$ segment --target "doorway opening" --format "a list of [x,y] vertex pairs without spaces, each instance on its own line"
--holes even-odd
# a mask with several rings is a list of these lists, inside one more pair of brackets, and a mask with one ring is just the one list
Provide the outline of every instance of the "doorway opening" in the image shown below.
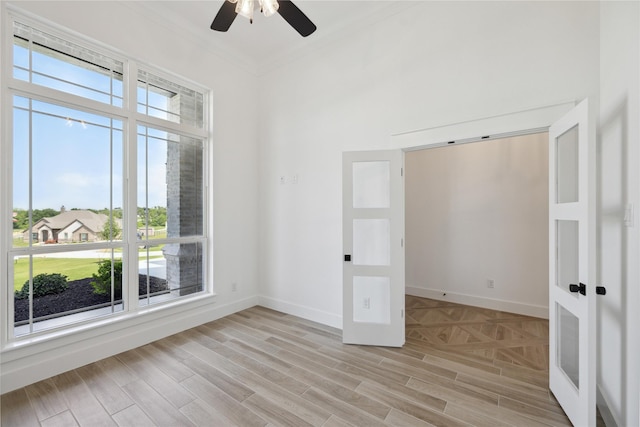
[[444,350],[453,349],[476,363],[492,365],[503,364],[522,367],[536,384],[546,383],[548,374],[548,282],[549,275],[548,206],[548,132],[537,132],[529,134],[481,139],[473,143],[459,144],[451,143],[434,148],[426,148],[405,152],[406,326],[407,341],[426,341]]
[[548,135],[545,131],[530,134],[481,139],[474,143],[454,144],[405,152],[405,176],[406,294],[545,318],[548,314],[549,245],[548,240]]

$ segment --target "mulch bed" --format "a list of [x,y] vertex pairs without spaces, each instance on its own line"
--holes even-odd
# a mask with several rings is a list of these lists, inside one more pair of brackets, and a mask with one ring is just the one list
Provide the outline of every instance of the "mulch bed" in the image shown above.
[[[40,317],[86,308],[111,302],[111,296],[95,294],[91,285],[92,278],[88,278],[68,282],[68,289],[61,293],[37,297],[33,299],[33,318],[36,319]],[[28,320],[29,316],[29,298],[23,299],[15,299],[14,311],[15,313],[14,322],[18,322]],[[168,290],[166,280],[160,279],[153,276],[149,277],[150,293],[162,292]],[[147,291],[147,275],[139,275],[139,295],[146,295]],[[115,297],[116,302],[121,302],[122,297],[120,291],[117,291]]]

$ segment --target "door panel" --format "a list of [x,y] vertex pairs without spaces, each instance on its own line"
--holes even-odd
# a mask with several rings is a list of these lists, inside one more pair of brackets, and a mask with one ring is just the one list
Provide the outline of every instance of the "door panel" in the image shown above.
[[550,274],[549,283],[550,335],[549,364],[550,388],[574,425],[595,426],[596,415],[595,404],[596,331],[595,324],[596,285],[595,228],[595,122],[586,99],[549,129],[549,208]]
[[398,347],[404,345],[404,249],[403,244],[404,222],[404,190],[402,172],[403,154],[401,150],[368,152],[349,152],[343,154],[343,245],[345,254],[343,272],[343,342],[353,344],[388,346]]

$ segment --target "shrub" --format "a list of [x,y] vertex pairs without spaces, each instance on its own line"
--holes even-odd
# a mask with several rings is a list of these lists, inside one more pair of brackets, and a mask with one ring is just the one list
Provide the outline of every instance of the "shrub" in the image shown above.
[[[92,275],[93,280],[91,283],[95,294],[107,295],[111,293],[111,272],[112,260],[100,260],[97,274]],[[114,284],[114,290],[116,294],[121,294],[122,278],[122,260],[113,260]]]
[[[47,273],[37,275],[33,277],[33,296],[38,297],[51,294],[55,294],[63,292],[68,288],[67,276],[56,273],[49,274]],[[27,280],[19,291],[14,294],[17,299],[23,299],[29,297],[29,281]]]

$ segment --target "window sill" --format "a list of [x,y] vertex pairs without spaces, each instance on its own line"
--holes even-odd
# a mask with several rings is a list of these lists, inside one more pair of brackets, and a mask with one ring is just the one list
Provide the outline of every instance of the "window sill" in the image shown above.
[[49,351],[57,348],[69,346],[89,339],[126,330],[133,327],[146,329],[153,328],[152,323],[162,321],[174,316],[178,316],[215,303],[216,295],[208,292],[194,297],[183,299],[170,303],[147,305],[139,307],[136,311],[126,312],[109,313],[103,318],[93,316],[86,321],[55,330],[48,330],[34,333],[28,336],[18,337],[11,341],[4,344],[0,352],[3,364],[22,358]]

